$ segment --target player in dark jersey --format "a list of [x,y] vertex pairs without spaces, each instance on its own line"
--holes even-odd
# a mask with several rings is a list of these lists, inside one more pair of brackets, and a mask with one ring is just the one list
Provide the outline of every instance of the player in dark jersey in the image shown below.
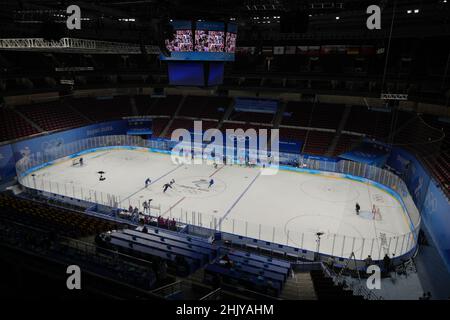
[[172,188],[171,184],[169,183],[167,183],[163,185],[163,193],[165,193],[169,187]]

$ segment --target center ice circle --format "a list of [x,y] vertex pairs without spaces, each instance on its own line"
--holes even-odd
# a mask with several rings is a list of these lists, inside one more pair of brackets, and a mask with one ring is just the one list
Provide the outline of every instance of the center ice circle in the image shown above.
[[310,197],[318,200],[330,202],[346,202],[355,201],[359,198],[359,193],[357,189],[352,187],[351,183],[341,179],[311,179],[302,183],[300,187],[303,192]]
[[[192,176],[190,177],[185,177],[176,181],[174,185],[175,186],[174,191],[186,197],[191,198],[205,198],[214,196],[219,194],[225,191],[226,187],[225,182],[219,179],[215,178],[196,176]],[[214,184],[209,187],[209,183],[212,178],[214,180]]]

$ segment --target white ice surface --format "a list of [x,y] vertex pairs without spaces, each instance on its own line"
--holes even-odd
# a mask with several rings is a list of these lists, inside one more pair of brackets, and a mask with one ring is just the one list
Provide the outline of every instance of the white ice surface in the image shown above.
[[[411,238],[402,236],[410,231],[406,214],[397,200],[382,190],[368,184],[346,179],[286,171],[279,171],[275,176],[261,175],[259,168],[248,168],[236,166],[220,166],[216,169],[211,165],[178,165],[173,163],[169,155],[134,150],[110,150],[83,155],[85,166],[72,166],[71,160],[58,163],[35,172],[35,182],[30,175],[24,180],[27,185],[58,193],[85,199],[104,199],[108,193],[116,195],[122,207],[139,206],[144,200],[153,199],[152,206],[161,208],[153,210],[152,214],[178,218],[213,228],[216,221],[222,221],[221,230],[311,250],[316,250],[316,232],[324,232],[320,244],[321,252],[347,257],[353,251],[358,259],[364,258],[370,253],[375,260],[386,252],[399,252],[412,244]],[[371,210],[373,203],[381,209],[381,220],[373,220]],[[175,178],[174,188],[164,193],[161,186]],[[361,206],[361,214],[357,216],[354,208],[357,201]],[[99,181],[98,171],[105,171],[105,181]],[[147,177],[153,181],[147,189],[143,186]],[[208,181],[212,178],[216,182],[208,189]]]

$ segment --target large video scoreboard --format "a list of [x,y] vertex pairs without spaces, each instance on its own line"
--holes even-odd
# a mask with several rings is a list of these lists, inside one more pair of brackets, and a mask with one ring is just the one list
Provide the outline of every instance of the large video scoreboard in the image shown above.
[[170,22],[174,29],[174,40],[170,41],[166,41],[166,47],[171,52],[171,56],[167,57],[163,55],[159,56],[161,60],[178,61],[234,61],[236,44],[237,28],[237,24],[218,22],[207,22],[199,21],[195,22],[178,20]]
[[224,63],[228,61],[234,61],[235,55],[237,32],[237,25],[232,23],[199,21],[196,22],[176,20],[171,22],[174,29],[174,39],[170,41],[166,40],[166,47],[171,53],[170,58],[161,54],[160,59],[168,62],[168,75],[170,84],[178,86],[215,86],[223,83]]

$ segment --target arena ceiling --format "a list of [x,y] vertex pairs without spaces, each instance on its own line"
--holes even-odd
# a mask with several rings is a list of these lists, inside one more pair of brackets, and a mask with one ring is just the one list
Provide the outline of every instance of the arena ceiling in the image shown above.
[[[240,32],[239,41],[248,42],[256,41],[263,36],[270,39],[282,41],[286,39],[301,39],[306,33],[306,38],[312,37],[334,39],[339,38],[364,39],[368,37],[365,22],[367,18],[366,10],[369,5],[376,4],[382,8],[382,30],[378,32],[371,32],[370,37],[386,37],[392,18],[393,8],[395,7],[395,20],[394,37],[425,37],[450,35],[450,3],[444,0],[318,0],[138,0],[56,1],[52,0],[3,0],[0,10],[0,27],[1,38],[18,36],[25,37],[39,36],[42,24],[49,21],[62,22],[66,15],[65,10],[69,4],[78,4],[82,9],[84,30],[68,36],[85,38],[118,41],[134,39],[150,43],[161,29],[161,25],[172,19],[227,21],[237,21]],[[306,17],[307,28],[300,32],[282,30],[281,25],[288,19],[298,19],[300,13]],[[132,29],[135,33],[123,35],[116,30],[125,28]]]

